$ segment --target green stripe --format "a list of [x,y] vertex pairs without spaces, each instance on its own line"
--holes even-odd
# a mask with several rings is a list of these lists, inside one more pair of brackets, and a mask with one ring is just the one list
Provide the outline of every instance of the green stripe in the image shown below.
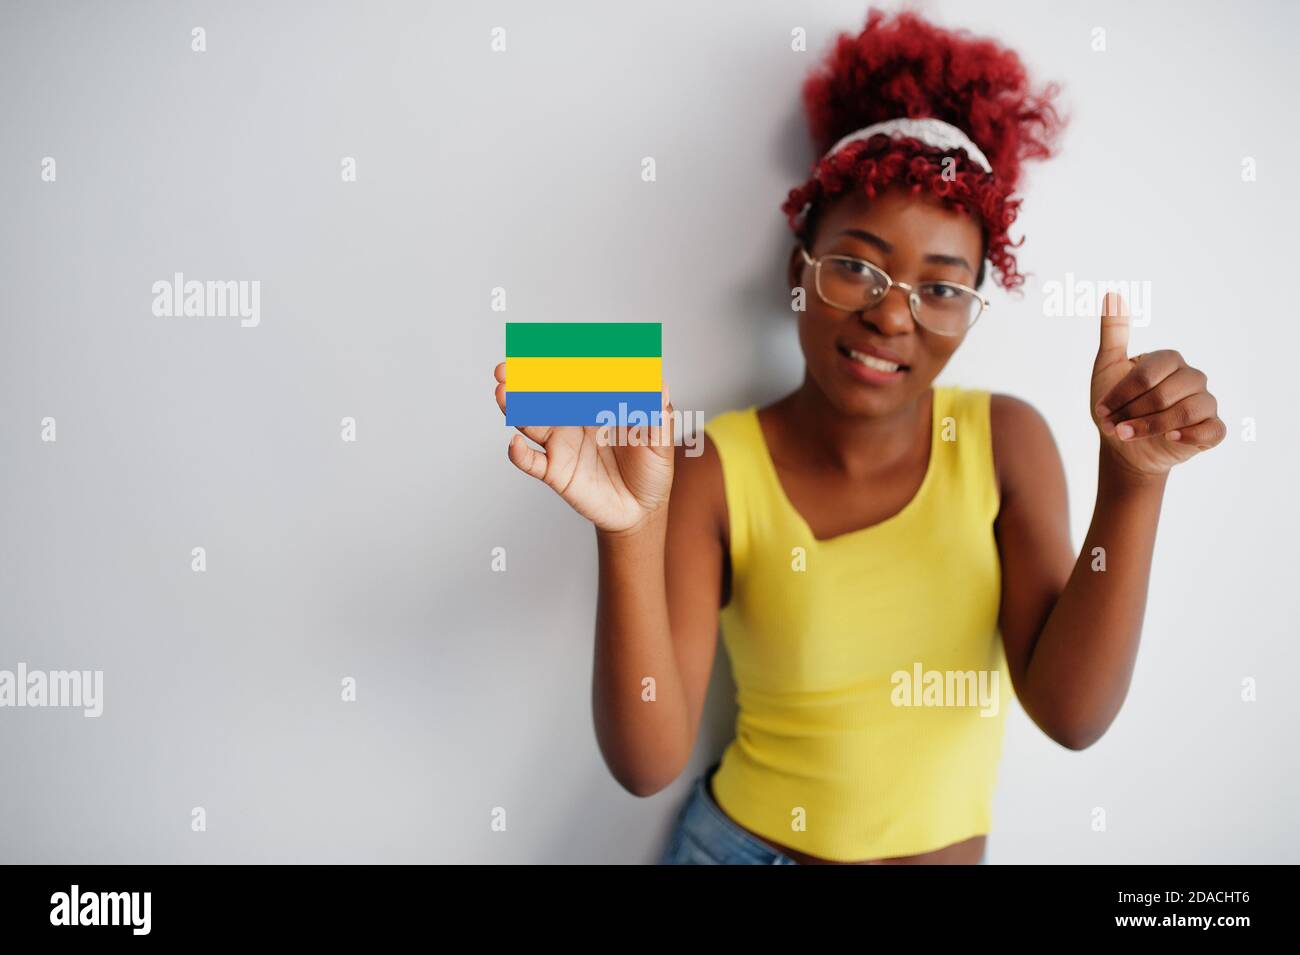
[[575,323],[506,323],[506,357],[662,357],[662,323]]

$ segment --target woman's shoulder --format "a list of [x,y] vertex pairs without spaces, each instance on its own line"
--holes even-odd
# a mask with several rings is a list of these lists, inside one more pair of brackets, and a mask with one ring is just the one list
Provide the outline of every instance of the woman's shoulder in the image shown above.
[[675,474],[670,509],[689,516],[689,522],[711,526],[724,542],[728,539],[728,516],[723,463],[718,444],[733,445],[732,435],[738,433],[745,409],[723,413],[707,420],[693,447],[684,442],[678,445],[675,454]]
[[999,435],[1014,441],[1017,433],[1050,433],[1050,429],[1044,417],[1033,404],[1021,398],[1009,394],[992,392],[985,390],[989,407],[990,424],[996,441]]
[[995,467],[1000,485],[1004,492],[1014,487],[1019,478],[1032,479],[1033,475],[1056,462],[1059,467],[1059,454],[1046,419],[1030,402],[1010,394],[987,392],[989,405],[989,422]]
[[722,412],[707,419],[704,426],[704,438],[696,455],[690,458],[679,450],[674,490],[698,516],[707,515],[721,532],[724,542],[729,541],[729,509],[733,504],[737,506],[763,474],[762,457],[766,452],[758,419],[758,405],[751,405]]

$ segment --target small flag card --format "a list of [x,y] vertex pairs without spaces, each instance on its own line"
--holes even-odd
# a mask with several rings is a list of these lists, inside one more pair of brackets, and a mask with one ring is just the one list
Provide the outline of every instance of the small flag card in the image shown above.
[[609,423],[609,414],[622,421],[632,412],[657,413],[662,410],[662,323],[506,323],[506,424],[510,426],[598,426]]

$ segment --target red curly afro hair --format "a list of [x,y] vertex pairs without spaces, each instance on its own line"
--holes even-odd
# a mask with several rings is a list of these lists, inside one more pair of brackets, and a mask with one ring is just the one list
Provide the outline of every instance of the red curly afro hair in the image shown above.
[[814,146],[820,156],[841,138],[868,125],[900,117],[940,119],[964,131],[984,152],[994,172],[988,174],[962,151],[937,149],[913,139],[879,135],[847,145],[831,157],[818,159],[808,180],[790,192],[782,208],[796,234],[810,246],[819,212],[836,196],[857,189],[872,197],[887,187],[901,185],[916,193],[926,191],[975,216],[982,226],[986,259],[995,269],[998,284],[1011,291],[1024,283],[1013,252],[1024,239],[1013,242],[1008,233],[1022,201],[1014,196],[1024,159],[1048,159],[1064,123],[1052,103],[1060,88],[1056,84],[1034,89],[1017,54],[991,40],[974,37],[965,32],[942,29],[907,11],[890,16],[873,8],[860,35],[841,34],[822,67],[808,78],[802,91]]

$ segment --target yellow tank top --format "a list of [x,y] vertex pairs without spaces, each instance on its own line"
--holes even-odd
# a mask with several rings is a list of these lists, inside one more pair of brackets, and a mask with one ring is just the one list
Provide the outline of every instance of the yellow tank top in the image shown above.
[[991,444],[988,391],[934,387],[930,462],[919,492],[898,514],[872,526],[819,542],[784,492],[753,408],[721,414],[705,427],[721,458],[729,524],[733,590],[720,622],[738,690],[736,733],[712,781],[716,801],[735,821],[764,838],[815,856],[842,862],[924,853],[988,832],[1005,716],[1013,694],[998,628],[1001,570],[993,526],[1000,505]]

